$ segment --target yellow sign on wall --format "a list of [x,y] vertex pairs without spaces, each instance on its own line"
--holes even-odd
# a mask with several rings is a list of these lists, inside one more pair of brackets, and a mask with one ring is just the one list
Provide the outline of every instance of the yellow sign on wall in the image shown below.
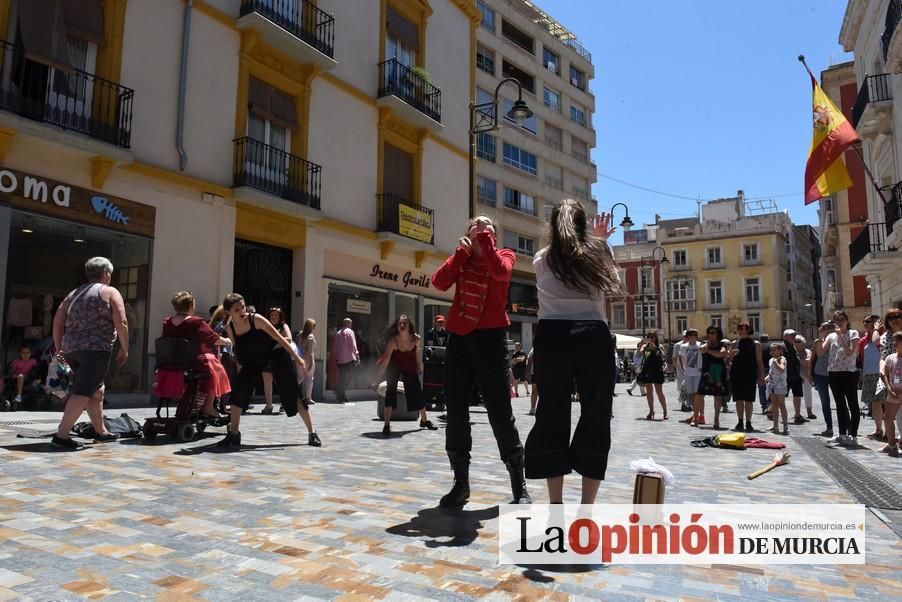
[[432,243],[433,239],[433,218],[432,214],[420,209],[402,204],[399,204],[399,233],[404,236],[427,243]]

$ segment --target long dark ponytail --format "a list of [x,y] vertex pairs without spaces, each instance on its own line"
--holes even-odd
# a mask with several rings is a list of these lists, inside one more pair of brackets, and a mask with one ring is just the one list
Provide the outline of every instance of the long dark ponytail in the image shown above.
[[589,295],[595,295],[601,292],[616,293],[622,290],[614,259],[608,245],[589,231],[586,213],[581,204],[573,199],[566,199],[552,209],[550,221],[550,243],[546,257],[547,265],[558,279],[570,288]]

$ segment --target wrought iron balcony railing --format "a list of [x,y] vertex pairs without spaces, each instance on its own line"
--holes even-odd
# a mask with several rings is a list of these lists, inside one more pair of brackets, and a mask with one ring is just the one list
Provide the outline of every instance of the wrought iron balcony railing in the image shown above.
[[416,205],[396,195],[389,193],[384,193],[377,196],[378,228],[380,232],[388,232],[401,235],[428,244],[434,244],[434,209]]
[[319,209],[321,202],[321,166],[251,138],[246,137],[235,140],[234,173],[234,187],[248,186],[296,203]]
[[329,57],[334,59],[334,17],[325,12],[307,0],[242,0],[240,11],[241,17],[254,12],[264,17]]
[[78,69],[63,70],[27,59],[21,49],[4,40],[0,40],[0,108],[27,118],[75,131],[122,148],[130,148],[134,90]]
[[886,229],[884,223],[871,223],[866,226],[852,242],[849,247],[850,255],[850,267],[853,268],[866,256],[870,253],[878,252],[887,250],[885,236]]
[[890,79],[890,74],[866,76],[859,91],[852,115],[852,123],[853,127],[857,127],[867,107],[871,103],[893,99],[892,90],[892,83]]
[[404,65],[395,58],[379,63],[379,87],[378,96],[381,97],[394,95],[437,122],[441,123],[441,91],[430,83],[418,72]]

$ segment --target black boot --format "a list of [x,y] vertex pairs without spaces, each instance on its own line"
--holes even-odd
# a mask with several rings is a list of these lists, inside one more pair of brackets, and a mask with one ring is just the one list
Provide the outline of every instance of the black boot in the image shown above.
[[525,464],[523,452],[522,451],[504,462],[510,475],[513,504],[532,504],[531,498],[527,490],[525,475]]
[[461,454],[449,452],[448,455],[454,474],[454,484],[452,488],[446,495],[441,498],[439,506],[444,508],[453,507],[461,507],[466,504],[470,496],[469,479],[469,458],[467,454]]

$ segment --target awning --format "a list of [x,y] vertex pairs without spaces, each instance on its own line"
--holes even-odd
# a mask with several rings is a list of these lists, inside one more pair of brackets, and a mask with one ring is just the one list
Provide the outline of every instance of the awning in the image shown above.
[[294,130],[299,129],[295,98],[255,78],[250,78],[249,93],[249,110],[253,113],[278,125]]
[[104,16],[103,5],[100,0],[63,0],[65,29],[68,36],[99,44],[104,44]]
[[387,9],[387,20],[386,27],[389,34],[397,38],[410,47],[417,50],[419,49],[418,31],[417,26],[403,17],[389,6]]
[[18,23],[25,56],[29,60],[67,71],[71,71],[68,53],[68,44],[64,16],[63,0],[30,0],[18,3]]

